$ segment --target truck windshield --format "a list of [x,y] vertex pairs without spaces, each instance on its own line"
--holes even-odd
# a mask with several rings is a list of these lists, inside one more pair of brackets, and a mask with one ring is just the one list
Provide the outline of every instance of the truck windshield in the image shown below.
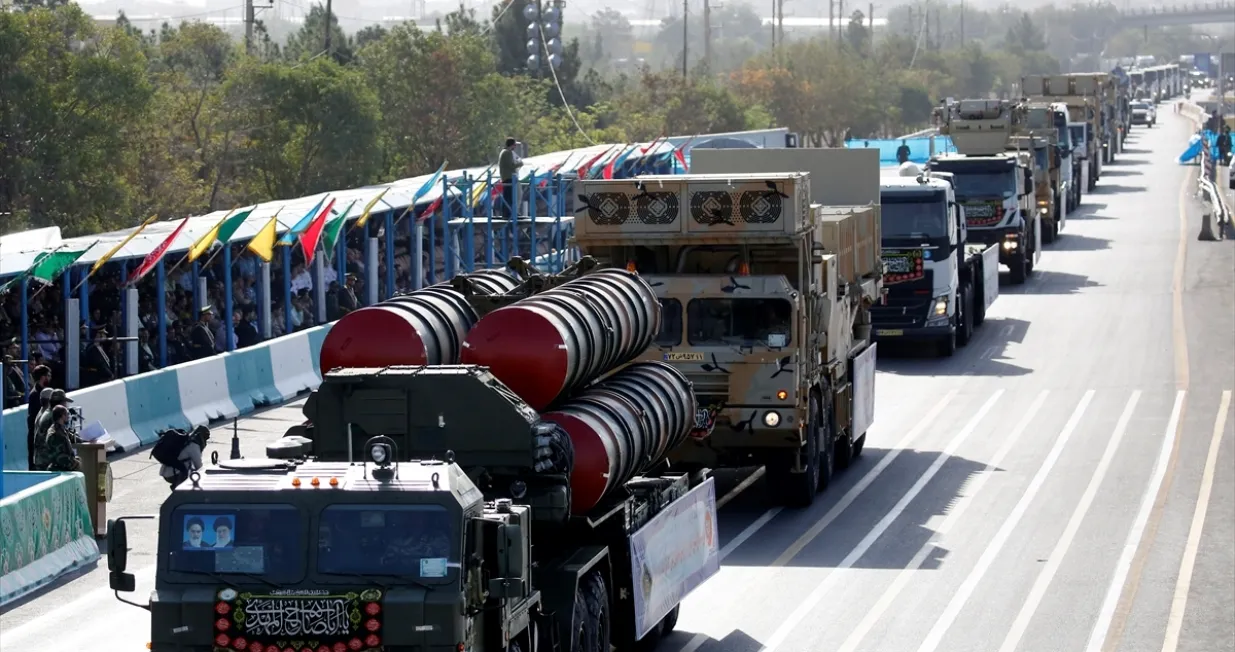
[[764,298],[744,298],[740,299],[693,299],[688,304],[689,344],[699,346],[765,346],[773,348],[781,348],[789,345],[792,328],[792,305],[784,299]]
[[185,573],[255,575],[275,583],[299,581],[303,574],[305,522],[300,511],[291,505],[222,505],[213,503],[177,506],[172,515],[174,540],[167,542],[170,571]]
[[1082,126],[1070,126],[1069,128],[1071,135],[1071,141],[1075,144],[1079,145],[1085,141],[1085,128]]
[[922,239],[945,238],[949,235],[947,231],[947,206],[945,201],[924,199],[914,200],[901,200],[884,195],[881,199],[881,234],[884,239],[898,239],[915,238]]
[[655,340],[656,344],[662,346],[678,346],[682,340],[682,321],[683,311],[681,302],[676,299],[664,298],[660,300],[662,311],[662,321],[660,330]]
[[1052,128],[1051,119],[1051,115],[1049,110],[1045,108],[1033,108],[1028,110],[1028,128],[1033,130]]
[[457,564],[459,555],[455,545],[450,513],[445,507],[437,505],[335,505],[323,509],[319,522],[317,568],[319,572],[329,574],[358,575],[407,576],[426,583],[441,583],[447,576],[451,563]]
[[1015,196],[1016,182],[1012,167],[1006,172],[979,172],[959,171],[954,178],[958,199],[980,199],[1001,197],[1006,198]]

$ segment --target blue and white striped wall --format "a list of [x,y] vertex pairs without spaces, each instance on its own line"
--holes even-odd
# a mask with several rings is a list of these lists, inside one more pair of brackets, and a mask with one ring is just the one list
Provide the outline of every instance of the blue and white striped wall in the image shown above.
[[[171,427],[185,428],[248,413],[259,407],[281,403],[320,384],[319,353],[329,324],[272,340],[257,346],[188,363],[73,392],[69,395],[82,410],[86,422],[101,421],[121,451],[131,451],[156,442],[157,432]],[[27,461],[26,428],[27,409],[22,407],[4,411],[4,470],[25,470]]]

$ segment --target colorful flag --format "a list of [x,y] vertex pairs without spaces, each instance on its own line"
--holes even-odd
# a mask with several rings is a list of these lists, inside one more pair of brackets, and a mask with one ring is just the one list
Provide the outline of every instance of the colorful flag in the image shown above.
[[358,200],[354,200],[345,209],[341,214],[331,220],[326,226],[324,230],[323,250],[329,257],[334,252],[348,215]]
[[45,284],[54,283],[59,276],[72,265],[94,245],[93,244],[83,249],[75,251],[58,250],[41,254],[30,271],[31,277]]
[[153,215],[140,225],[131,233],[118,244],[98,259],[92,266],[89,273],[87,274],[87,278],[97,272],[102,266],[148,226],[152,223],[157,220],[157,215]]
[[354,224],[353,228],[361,228],[366,225],[372,210],[378,201],[380,201],[391,188],[389,186],[384,189],[366,205],[361,215]]
[[190,219],[186,217],[181,222],[179,226],[158,246],[147,255],[138,269],[134,271],[129,280],[129,284],[135,283],[151,271],[163,257],[179,235],[182,230]]
[[[491,194],[492,190],[488,175],[492,170],[494,166],[490,166],[486,170],[476,177],[474,181],[470,203],[471,207],[476,207],[484,197],[486,189],[489,189]],[[483,176],[484,182],[479,182]]]
[[441,206],[442,202],[442,198],[440,195],[425,211],[420,214],[418,221],[422,221],[433,215]]
[[611,152],[612,152],[616,145],[612,145],[608,148],[587,161],[584,165],[578,168],[576,175],[578,179],[582,179],[586,178],[592,167],[600,160]]
[[327,196],[323,196],[323,198],[290,229],[280,238],[279,244],[285,246],[294,244],[297,238],[312,222],[319,214],[320,209],[325,202]]
[[229,243],[230,239],[242,224],[250,217],[256,206],[238,213],[230,213],[221,220],[213,229],[194,244],[189,253],[188,258],[190,262],[195,261],[216,242],[225,245]]
[[276,243],[276,236],[277,218],[272,216],[267,223],[250,241],[247,246],[247,249],[269,264],[273,257],[273,250]]
[[336,200],[332,199],[321,212],[309,225],[300,236],[300,241],[305,258],[307,264],[312,262],[321,238],[326,219],[330,213]]
[[406,210],[400,215],[396,221],[400,221],[410,213],[414,213],[414,209],[417,203],[429,192],[430,192],[439,181],[447,162],[444,161],[434,175],[423,184],[414,194]]
[[689,172],[689,166],[685,158],[684,152],[687,147],[692,143],[695,138],[693,135],[691,138],[680,146],[674,148],[673,155],[680,164],[684,172]]
[[602,178],[608,180],[613,178],[615,167],[618,163],[619,160],[623,159],[627,149],[624,150],[609,160],[602,170]]

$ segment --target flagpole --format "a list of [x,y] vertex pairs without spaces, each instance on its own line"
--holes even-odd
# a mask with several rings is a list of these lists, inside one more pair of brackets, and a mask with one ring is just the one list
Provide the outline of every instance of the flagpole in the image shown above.
[[[35,258],[34,262],[22,275],[23,277],[29,274],[45,257],[41,256]],[[43,285],[31,296],[26,300],[29,302],[36,298],[48,287],[53,284],[49,283]],[[49,256],[58,252],[68,246],[67,244],[62,244],[46,254]],[[95,244],[97,244],[97,239]]]
[[[169,270],[165,272],[165,276],[169,276],[181,266],[189,257],[196,242],[190,246],[189,251]],[[237,211],[239,207],[230,210],[207,234],[213,232],[221,227],[223,223]]]
[[[200,268],[208,268],[213,261],[218,255],[222,251],[223,247],[230,246],[230,242],[228,243],[223,243],[223,246],[215,250],[207,260]],[[281,221],[277,221],[277,217],[283,209],[281,205],[280,208],[276,210],[276,213],[272,215],[270,219],[275,219],[280,226],[284,226]],[[276,238],[274,246],[278,246],[278,239],[276,233]],[[255,210],[256,206],[252,209]]]

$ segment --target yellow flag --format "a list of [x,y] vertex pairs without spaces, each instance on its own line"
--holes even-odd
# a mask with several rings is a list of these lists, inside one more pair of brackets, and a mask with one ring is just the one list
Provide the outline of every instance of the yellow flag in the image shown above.
[[276,239],[276,230],[277,218],[272,217],[268,223],[251,239],[247,246],[248,250],[260,257],[267,263],[271,262],[273,255],[273,251]]
[[217,238],[221,227],[226,220],[236,211],[232,209],[207,233],[199,239],[190,247],[187,258],[189,262],[194,262],[211,247]]
[[91,268],[88,277],[94,274],[116,254],[150,224],[157,220],[158,215],[153,215],[144,222],[119,243],[96,261]]
[[363,228],[366,224],[372,210],[376,204],[391,188],[387,187],[378,195],[371,200],[365,207],[361,215],[354,224],[352,228]]
[[470,199],[470,206],[475,207],[481,200],[486,190],[490,187],[487,181],[480,181],[481,177],[486,176],[488,172],[492,171],[492,165],[481,175],[478,175],[473,183],[474,190]]

